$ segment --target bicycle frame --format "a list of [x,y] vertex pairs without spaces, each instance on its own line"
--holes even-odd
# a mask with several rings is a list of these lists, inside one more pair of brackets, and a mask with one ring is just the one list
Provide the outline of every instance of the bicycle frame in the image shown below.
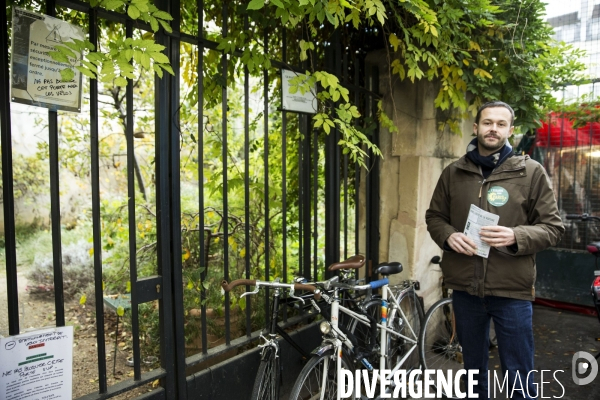
[[[304,359],[308,358],[308,354],[295,343],[290,336],[281,329],[278,324],[278,317],[280,301],[280,297],[283,289],[287,290],[290,298],[298,300],[304,304],[304,299],[294,295],[295,290],[305,290],[313,293],[313,297],[318,299],[320,291],[313,285],[297,283],[288,284],[279,282],[279,280],[271,282],[267,282],[256,280],[241,279],[230,282],[222,281],[221,285],[224,291],[229,291],[240,285],[255,286],[255,290],[251,292],[247,292],[241,295],[241,297],[258,293],[262,287],[266,287],[273,288],[271,318],[265,329],[265,336],[261,332],[260,337],[264,342],[258,346],[261,348],[261,362],[255,380],[251,396],[254,399],[261,397],[265,393],[273,399],[278,398],[279,394],[280,380],[280,371],[278,365],[279,352],[280,348],[277,338],[277,333],[281,333],[282,337],[301,353]],[[314,300],[310,299],[315,305]]]
[[278,326],[278,319],[281,291],[283,289],[288,289],[289,293],[289,297],[298,300],[304,304],[304,300],[300,297],[294,295],[294,291],[296,284],[289,284],[281,283],[277,280],[272,282],[266,282],[257,280],[255,283],[255,290],[250,292],[245,292],[239,297],[242,298],[247,295],[257,294],[261,287],[270,287],[274,289],[272,296],[272,304],[270,325],[267,332],[268,338],[261,333],[260,336],[265,342],[258,347],[264,348],[269,346],[274,348],[277,356],[279,352],[279,344],[277,340],[277,335],[278,333],[295,348],[300,352],[303,358],[307,358],[307,353],[297,345],[285,331]]
[[[386,368],[387,340],[389,335],[402,338],[411,344],[410,348],[396,366],[388,366],[393,367],[386,376],[379,375],[378,382],[382,383],[385,381],[392,381],[395,372],[399,370],[405,362],[408,357],[417,349],[417,335],[410,324],[407,324],[414,338],[410,338],[391,329],[387,326],[396,318],[396,314],[399,310],[402,321],[409,321],[400,306],[398,299],[405,291],[400,292],[396,297],[390,289],[388,279],[386,278],[364,285],[349,287],[355,290],[364,290],[382,287],[381,310],[381,321],[375,325],[380,329],[379,369],[382,373]],[[335,288],[332,296],[328,300],[324,294],[321,295],[331,303],[331,317],[329,322],[331,329],[334,333],[332,338],[324,338],[324,342],[330,344],[334,350],[334,354],[337,354],[336,363],[338,382],[337,398],[340,399],[341,387],[342,381],[340,378],[342,366],[342,356],[343,346],[347,347],[350,351],[354,351],[354,346],[349,338],[342,331],[339,326],[339,320],[340,312],[346,314],[352,318],[365,325],[370,326],[370,321],[366,316],[355,312],[339,304],[338,292],[340,287],[348,288],[348,285],[340,284],[333,284]],[[392,305],[390,314],[388,314],[390,301]],[[326,349],[330,348],[328,345]],[[326,378],[324,374],[323,379]]]

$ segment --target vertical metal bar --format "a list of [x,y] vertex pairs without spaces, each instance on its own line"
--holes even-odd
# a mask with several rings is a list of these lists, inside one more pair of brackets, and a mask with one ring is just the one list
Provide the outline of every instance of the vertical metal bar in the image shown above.
[[[102,234],[101,230],[102,226],[100,208],[100,182],[99,173],[100,169],[99,162],[100,155],[99,148],[99,122],[98,81],[95,79],[90,79],[90,122],[91,176],[93,246],[95,302],[96,306],[96,324],[97,342],[99,389],[99,393],[107,393],[106,356],[104,321],[103,288],[102,279]],[[89,39],[92,44],[98,48],[98,23],[97,8],[92,8],[89,15]]]
[[[49,150],[50,184],[51,220],[54,282],[55,300],[56,326],[65,326],[62,257],[61,225],[60,210],[60,188],[59,169],[58,116],[57,111],[48,110],[49,136]],[[55,1],[51,0],[46,3],[47,14],[52,17],[56,16]]]
[[[548,133],[547,139],[546,148],[546,161],[548,159],[550,150],[551,132],[552,118],[553,120],[552,114],[550,111],[548,118],[549,118],[548,125],[548,130],[547,135]],[[547,162],[547,161],[546,162],[546,168],[550,167],[549,166]]]
[[304,164],[303,159],[306,135],[305,132],[305,115],[298,115],[298,126],[301,139],[298,143],[298,180],[299,184],[298,195],[298,215],[299,249],[299,275],[306,277],[304,261],[304,173]]
[[[563,112],[560,118],[561,127],[560,127],[559,150],[559,166],[558,189],[557,196],[558,202],[558,206],[559,210],[563,210],[562,192],[561,188],[562,174],[562,150],[563,146],[564,128],[564,120],[565,116]],[[565,90],[563,87],[563,98],[564,100]],[[549,140],[551,140],[551,136],[549,134]]]
[[[313,267],[312,276],[315,281],[320,279],[318,273],[318,228],[318,211],[319,207],[318,202],[318,185],[319,171],[318,167],[319,159],[319,149],[318,136],[319,130],[313,127],[312,131],[313,135],[312,146],[313,144],[313,154],[312,159],[313,163],[312,184],[312,205],[313,227],[312,231],[313,247],[312,257]],[[328,266],[326,258],[325,263],[325,271]],[[323,276],[325,276],[324,272]]]
[[[360,215],[359,206],[360,202],[359,198],[360,194],[360,169],[357,163],[353,163],[354,172],[355,176],[355,184],[354,203],[355,207],[354,224],[354,233],[355,237],[354,244],[354,253],[358,254],[360,250],[359,235],[359,221]],[[357,61],[356,55],[354,55],[353,65],[354,69],[354,85],[360,86],[359,77],[360,65]],[[354,102],[356,106],[360,109],[360,94],[357,89],[354,94]],[[357,270],[357,277],[359,272]]]
[[[340,131],[336,128],[331,132],[334,137],[334,144],[333,149],[335,155],[334,176],[334,189],[332,201],[333,213],[334,214],[332,219],[333,225],[332,231],[334,243],[331,253],[334,262],[340,261],[340,248],[341,242],[340,238],[341,232],[341,209],[340,205],[341,189],[341,178],[340,174],[341,158],[340,146],[338,144],[340,140]],[[334,66],[334,72],[337,77],[342,77],[342,63],[343,59],[341,45],[340,32],[338,28],[334,34],[333,48],[334,56],[333,60]]]
[[[169,75],[165,74],[162,79],[155,75],[155,113],[156,117],[155,140],[156,194],[157,220],[157,260],[158,274],[162,276],[162,283],[161,290],[163,295],[159,302],[159,325],[161,329],[160,341],[161,357],[161,367],[169,372],[176,371],[174,350],[173,345],[175,340],[174,333],[172,285],[171,228],[171,210],[170,161],[169,163],[171,125],[170,116],[170,84]],[[167,373],[163,383],[166,398],[177,398],[177,388],[175,378],[175,373]],[[171,40],[162,30],[155,34],[156,42],[166,47],[166,53],[170,54]],[[169,11],[169,0],[158,0],[157,6],[160,10]]]
[[[580,214],[584,211],[578,207],[578,203],[577,182],[577,162],[578,142],[578,138],[579,130],[577,127],[575,130],[575,141],[573,155],[573,160],[572,169],[573,173],[572,184],[572,200],[573,208],[572,212]],[[572,236],[571,241],[571,248],[573,249],[575,245],[574,236]],[[584,231],[588,228],[584,227]]]
[[[589,123],[588,136],[589,143],[588,150],[588,156],[586,162],[587,163],[586,170],[586,175],[587,179],[585,179],[586,187],[585,191],[586,195],[584,207],[583,212],[590,213],[593,211],[591,197],[592,199],[592,189],[591,185],[592,177],[592,170],[591,166],[593,159],[591,156],[592,152],[593,132],[592,127],[592,123]],[[586,226],[584,239],[583,243],[589,243],[590,239],[589,236],[590,230],[588,226]],[[592,86],[592,94],[594,91],[594,83]]]
[[311,125],[307,116],[303,116],[304,123],[303,126],[303,154],[302,158],[303,170],[302,197],[303,201],[302,214],[302,231],[303,239],[302,243],[303,259],[304,277],[310,281],[313,278],[317,279],[311,272],[311,246],[312,240],[311,209],[312,205],[310,192],[311,192],[310,180],[311,178]]
[[[250,79],[248,67],[246,65],[244,68],[244,169],[245,213],[245,224],[244,228],[245,236],[245,275],[246,279],[251,279],[250,262],[250,248],[251,244],[250,235],[250,149],[250,115],[249,111],[250,105],[250,92],[249,83]],[[246,336],[251,337],[251,314],[252,310],[251,301],[251,296],[246,296]],[[249,24],[248,15],[244,14],[244,31],[249,32]],[[250,291],[250,287],[246,286],[246,291]]]
[[174,328],[174,348],[176,372],[177,399],[187,400],[185,361],[184,306],[181,224],[181,179],[180,125],[179,114],[180,106],[180,38],[181,14],[180,0],[170,0],[169,11],[173,19],[171,24],[174,34],[169,37],[168,57],[175,75],[164,74],[168,79],[170,100],[169,105],[170,170],[171,220],[171,235],[172,259],[171,263],[173,303],[172,309]]
[[[348,222],[349,214],[348,181],[348,171],[349,165],[348,158],[348,154],[344,154],[343,157],[343,219],[343,233],[344,237],[343,254],[344,259],[348,259]],[[346,47],[343,56],[342,67],[343,71],[342,75],[344,84],[347,85],[349,80],[348,77],[348,51]]]
[[[562,181],[562,167],[563,169],[562,160],[563,156],[562,154],[564,134],[564,127],[565,117],[564,112],[561,116],[561,127],[559,143],[559,169],[558,190],[558,194],[557,199],[558,197],[559,210],[562,210],[563,206],[562,195],[561,185]],[[564,89],[563,91],[563,98],[564,96]],[[572,236],[573,231],[570,235]],[[571,246],[572,249],[572,243]]]
[[[134,366],[134,380],[141,380],[140,353],[138,303],[137,278],[137,260],[136,253],[137,249],[136,240],[137,234],[136,230],[135,171],[134,125],[133,92],[133,79],[127,79],[126,96],[126,119],[125,132],[127,151],[127,179],[128,201],[129,257],[130,276],[131,288],[131,306],[132,342]],[[129,19],[126,23],[126,37],[130,39],[133,35],[133,22]]]
[[54,281],[55,295],[56,326],[65,326],[64,301],[62,261],[61,227],[60,206],[59,158],[58,130],[57,111],[49,110],[48,114],[49,122],[49,154],[50,176],[51,219]]
[[[592,203],[593,194],[592,183],[593,178],[592,167],[594,160],[592,156],[593,142],[594,137],[592,128],[593,124],[589,122],[589,143],[587,163],[587,169],[586,173],[587,177],[586,181],[586,202],[585,206],[584,211],[590,214],[594,211],[594,206]],[[588,243],[591,241],[590,236],[590,227],[586,226],[584,243]],[[595,94],[595,81],[592,85],[592,94]]]
[[10,73],[8,52],[9,46],[8,41],[6,11],[3,11],[0,16],[0,69],[2,74],[0,82],[0,91],[2,98],[0,105],[0,126],[2,162],[2,183],[3,199],[5,252],[7,287],[7,292],[9,335],[19,335],[19,317],[16,248],[13,181],[11,122],[10,97]]
[[312,272],[311,245],[312,247],[312,224],[311,220],[312,210],[311,186],[310,186],[312,170],[311,158],[312,158],[311,148],[312,134],[311,124],[308,116],[304,116],[304,153],[302,158],[302,162],[304,165],[304,179],[303,190],[304,205],[302,213],[303,215],[302,222],[304,230],[304,248],[304,269],[305,277],[309,280],[315,278]]
[[[287,115],[286,111],[282,111],[282,237],[282,267],[283,281],[288,282],[287,257],[288,253],[287,238]],[[285,65],[287,62],[287,41],[286,28],[282,26],[282,60]],[[288,308],[284,306],[283,313],[283,320],[287,322],[287,314]],[[284,299],[287,298],[287,292],[283,292]]]
[[[208,255],[205,254],[206,250],[204,236],[205,220],[204,211],[205,205],[204,188],[204,122],[203,82],[204,51],[205,51],[203,31],[204,8],[204,0],[197,0],[198,15],[198,33],[199,37],[198,46],[198,63],[197,67],[198,93],[198,176],[199,198],[199,245],[200,263],[199,267],[201,272],[199,280],[203,281],[207,278],[208,262]],[[202,284],[200,284],[201,308],[201,332],[202,350],[203,354],[207,354],[208,349],[207,332],[206,304],[206,290]]]
[[[269,111],[269,103],[268,82],[269,76],[267,68],[263,69],[263,92],[264,108],[263,115],[264,121],[263,125],[264,129],[264,200],[265,203],[264,208],[265,215],[264,220],[265,225],[264,230],[265,234],[264,238],[265,258],[265,280],[270,281],[270,219],[269,196]],[[265,313],[267,325],[268,326],[270,316],[269,312],[270,292],[268,287],[265,291]],[[269,35],[267,29],[265,27],[264,36],[264,50],[266,55],[270,54],[268,45]]]
[[[366,239],[372,242],[370,246],[372,253],[373,268],[379,263],[379,241],[380,233],[379,226],[380,198],[379,171],[379,158],[370,153],[369,155],[372,162],[372,170],[377,173],[370,174],[371,184],[371,191],[369,195],[372,199],[369,210],[370,216],[368,223],[371,227],[371,235]],[[370,71],[370,86],[367,88],[372,92],[377,93],[379,86],[379,79],[377,67],[373,66]],[[372,119],[376,121],[375,114],[376,104],[376,100],[373,95],[369,95],[368,106],[368,112]],[[377,125],[371,137],[371,141],[375,144],[378,145],[379,130]]]
[[[367,263],[365,270],[365,276],[369,282],[371,279],[371,271],[374,263],[373,256],[374,249],[371,248],[371,236],[374,235],[372,221],[371,221],[373,213],[371,212],[372,202],[372,179],[374,174],[369,173],[365,173],[364,177],[365,181],[365,190],[364,194],[365,198],[365,252]],[[363,55],[361,53],[358,57],[358,63],[366,88],[370,89],[368,82],[368,75],[365,64]],[[370,117],[370,95],[365,93],[364,98],[364,110],[363,110],[365,118]],[[367,161],[368,171],[373,170],[372,160],[369,158]]]
[[[310,249],[311,242],[310,203],[310,175],[311,171],[310,162],[310,132],[311,132],[308,115],[302,114],[298,116],[299,120],[299,127],[301,138],[298,151],[299,175],[299,255],[300,274],[310,281],[311,280]],[[304,40],[309,40],[308,28],[303,23],[301,26],[301,35]],[[301,66],[302,70],[308,69],[308,61],[301,61]],[[309,50],[310,58],[312,56]]]
[[[578,142],[579,130],[577,127],[575,130],[575,140],[573,156],[573,185],[572,183],[573,189],[573,203],[575,207],[577,204],[577,192],[576,188],[577,184],[577,160]],[[580,92],[580,86],[577,86],[577,98],[579,98]],[[577,213],[583,212],[583,210],[578,210],[576,207],[573,211]]]
[[[287,283],[287,184],[286,186],[287,178],[287,115],[286,111],[282,111],[282,229],[283,235],[282,242],[282,265],[283,281]],[[287,45],[286,30],[284,26],[282,34],[282,49],[283,53],[282,58],[284,64],[287,63],[287,51],[286,53]]]
[[[228,129],[227,121],[228,115],[227,80],[228,62],[228,55],[223,51],[221,61],[223,85],[222,90],[222,153],[223,175],[223,248],[224,275],[225,279],[229,279],[229,235],[228,228],[229,226],[228,215],[228,147],[227,143]],[[230,333],[230,316],[229,293],[225,292],[225,336],[226,342],[229,346],[231,340]],[[224,2],[222,12],[222,18],[223,22],[222,33],[223,38],[226,38],[228,34],[228,3]]]
[[[339,237],[340,233],[339,224],[339,204],[340,200],[339,191],[339,165],[338,140],[337,138],[338,130],[334,128],[325,138],[325,242],[325,267],[339,261]],[[339,36],[339,30],[335,30],[332,39],[333,45],[327,46],[325,52],[326,62],[329,67],[338,77],[341,69],[338,61],[341,59]]]

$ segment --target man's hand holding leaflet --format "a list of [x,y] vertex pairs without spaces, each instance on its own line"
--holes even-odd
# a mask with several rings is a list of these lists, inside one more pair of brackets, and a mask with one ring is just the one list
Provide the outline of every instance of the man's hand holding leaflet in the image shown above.
[[490,244],[483,240],[480,235],[480,231],[483,226],[496,226],[499,220],[499,216],[481,209],[478,207],[472,204],[469,212],[464,231],[464,234],[475,242],[477,249],[477,255],[487,259],[490,251]]

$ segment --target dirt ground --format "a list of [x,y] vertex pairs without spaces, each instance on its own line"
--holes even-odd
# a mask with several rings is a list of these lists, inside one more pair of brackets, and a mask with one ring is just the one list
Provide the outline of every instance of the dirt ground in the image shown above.
[[[95,317],[95,307],[79,305],[79,299],[71,299],[65,302],[65,316],[66,324],[74,326],[73,363],[73,399],[99,390],[98,377],[96,324]],[[45,293],[30,293],[27,289],[28,283],[24,272],[19,272],[18,276],[19,298],[19,322],[21,332],[36,329],[55,326],[55,310],[53,294]],[[131,333],[123,330],[120,322],[118,338],[115,340],[116,328],[116,314],[111,311],[106,311],[104,316],[105,320],[105,334],[107,381],[108,386],[133,377],[133,367],[127,366],[127,359],[133,355],[127,339]],[[0,276],[0,335],[8,336],[8,326],[6,286],[6,277],[3,272]],[[114,399],[132,399],[152,389],[147,386],[116,397]],[[115,342],[117,348],[115,361]]]

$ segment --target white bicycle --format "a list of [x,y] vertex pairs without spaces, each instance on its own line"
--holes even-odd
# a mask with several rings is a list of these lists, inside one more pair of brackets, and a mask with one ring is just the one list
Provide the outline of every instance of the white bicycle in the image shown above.
[[[392,381],[394,373],[402,368],[408,370],[419,367],[418,344],[418,336],[423,315],[422,305],[415,292],[416,282],[407,281],[398,286],[389,286],[388,276],[400,273],[403,267],[399,262],[380,264],[375,272],[385,278],[363,285],[350,285],[338,282],[337,276],[320,284],[327,290],[333,288],[333,294],[328,295],[323,292],[321,296],[331,305],[331,314],[327,320],[321,322],[320,327],[323,337],[321,345],[312,352],[313,356],[302,370],[293,387],[290,396],[290,400],[303,399],[340,399],[338,384],[341,369],[349,370],[353,373],[358,368],[373,371],[373,365],[377,365],[380,371],[389,370],[386,376],[379,376],[377,380],[381,385],[385,380]],[[359,290],[382,289],[381,298],[372,299],[361,305],[362,312],[358,313],[340,304],[339,289]],[[341,313],[345,314],[351,318],[351,323],[346,326],[339,324]],[[329,270],[346,268],[332,265]]]

